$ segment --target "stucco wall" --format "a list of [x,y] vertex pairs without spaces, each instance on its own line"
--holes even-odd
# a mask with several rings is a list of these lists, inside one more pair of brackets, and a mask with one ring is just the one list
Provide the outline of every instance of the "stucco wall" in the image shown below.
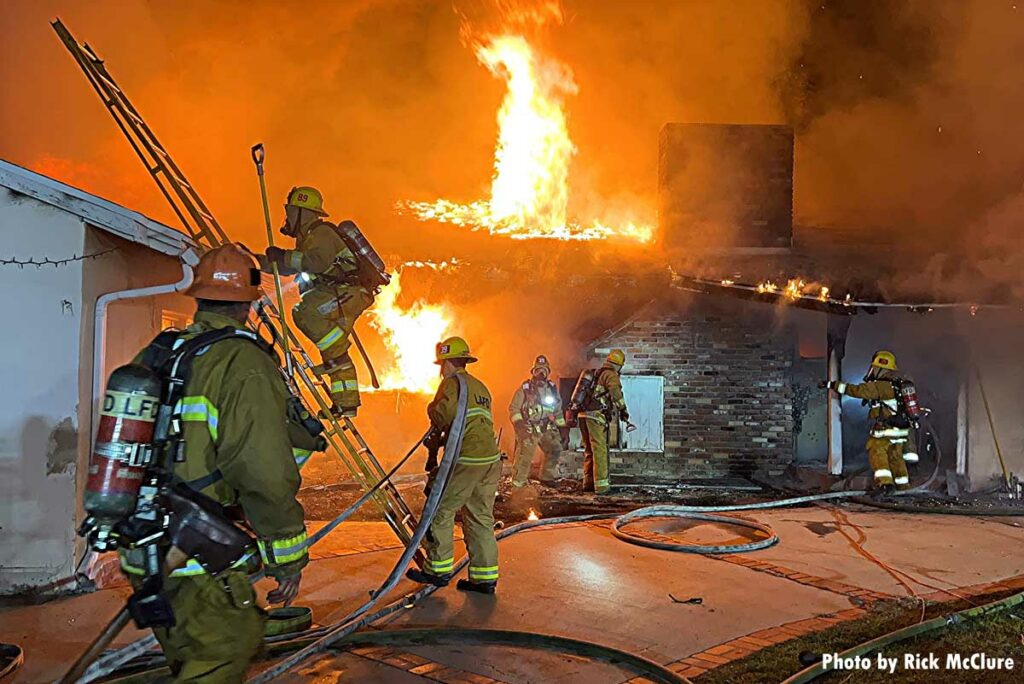
[[977,317],[962,316],[958,321],[958,328],[968,343],[965,355],[971,366],[968,372],[967,410],[968,420],[967,474],[973,491],[988,489],[998,484],[1003,475],[995,446],[998,441],[1008,472],[1024,479],[1024,365],[1024,319],[1019,312],[995,310],[991,312],[981,311]]
[[[82,319],[80,349],[81,356],[78,392],[79,424],[85,427],[79,431],[78,440],[77,521],[84,519],[82,501],[92,438],[97,417],[98,404],[97,397],[103,394],[106,379],[114,368],[130,361],[142,346],[149,342],[160,329],[161,311],[168,310],[191,313],[194,308],[194,301],[182,295],[169,295],[113,302],[107,309],[107,330],[103,369],[98,387],[93,387],[94,329],[96,303],[99,296],[110,292],[175,282],[181,279],[181,268],[177,258],[159,253],[89,226],[85,236],[87,253],[96,253],[112,248],[117,250],[101,258],[85,262],[83,269]],[[84,550],[82,540],[78,539],[77,551],[80,555]]]
[[[82,262],[58,266],[30,267],[0,266],[0,358],[4,358],[0,399],[0,593],[9,593],[27,585],[45,584],[70,573],[73,568],[76,462],[78,431],[77,396],[80,327],[82,318]],[[0,187],[0,233],[4,237],[2,257],[63,259],[84,252],[84,231],[77,217]]]
[[[182,275],[177,259],[84,225],[77,216],[0,187],[0,232],[4,237],[3,257],[58,259],[115,250],[97,258],[54,267],[0,265],[0,321],[0,355],[4,359],[0,400],[0,595],[46,586],[69,575],[83,546],[74,533],[82,517],[81,502],[91,435],[93,325],[96,297],[106,292],[177,281]],[[162,310],[191,311],[191,301],[179,295],[117,303],[109,308],[106,371],[125,362],[159,329]]]

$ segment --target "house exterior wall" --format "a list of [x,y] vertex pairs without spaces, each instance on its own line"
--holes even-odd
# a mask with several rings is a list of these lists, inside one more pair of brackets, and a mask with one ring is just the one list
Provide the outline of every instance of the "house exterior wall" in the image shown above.
[[[642,314],[623,328],[598,342],[594,350],[597,357],[618,346],[628,354],[623,374],[658,375],[665,377],[664,424],[665,451],[660,453],[611,452],[612,482],[625,483],[673,482],[680,479],[735,476],[746,477],[759,472],[779,475],[793,459],[793,414],[791,369],[795,350],[795,336],[790,324],[773,307],[730,300],[715,300],[708,297],[695,297]],[[578,456],[570,462],[574,470],[580,460]]]
[[[169,295],[117,301],[107,306],[106,347],[100,387],[93,388],[95,313],[98,296],[111,292],[176,282],[182,278],[180,262],[176,257],[163,254],[90,226],[85,231],[86,253],[97,253],[113,248],[117,251],[83,263],[82,280],[82,311],[78,394],[79,424],[89,428],[78,431],[77,521],[84,519],[81,493],[84,489],[93,433],[97,418],[98,401],[105,389],[105,382],[111,371],[130,361],[139,350],[154,337],[161,327],[161,316],[164,311],[173,311],[191,315],[195,307],[194,300],[183,295]],[[84,551],[82,541],[78,539],[78,552]]]
[[[110,254],[57,266],[0,265],[0,313],[5,324],[0,329],[0,354],[5,360],[2,378],[5,390],[0,397],[0,595],[42,588],[71,575],[82,546],[75,533],[83,515],[81,501],[87,470],[91,433],[93,326],[96,298],[106,292],[176,281],[182,277],[178,259],[85,225],[79,216],[0,186],[0,232],[5,238],[3,257],[60,259],[114,249]],[[162,310],[192,311],[192,302],[183,296],[168,296],[113,304],[108,311],[107,371],[127,361],[159,329]]]
[[967,385],[967,475],[972,492],[990,489],[1002,482],[1003,473],[999,458],[1000,451],[1008,473],[1024,481],[1024,422],[1020,417],[1022,412],[1021,399],[1024,395],[1024,366],[1020,359],[1024,338],[1024,318],[1013,312],[987,312],[983,310],[975,317],[961,316],[957,326],[967,341],[965,378]]
[[[12,593],[31,586],[43,585],[70,574],[73,570],[78,430],[79,333],[82,320],[82,261],[59,266],[27,267],[0,265],[0,321],[0,354],[4,360],[3,389],[0,398],[0,594]],[[76,216],[0,187],[0,232],[4,237],[3,257],[60,259],[82,254],[85,246],[83,226]]]

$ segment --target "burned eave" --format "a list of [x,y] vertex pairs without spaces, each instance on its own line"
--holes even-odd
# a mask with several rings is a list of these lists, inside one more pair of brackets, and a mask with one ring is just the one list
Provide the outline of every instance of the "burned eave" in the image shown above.
[[673,273],[672,278],[672,288],[700,294],[724,296],[770,304],[783,304],[824,313],[851,316],[860,313],[874,314],[883,309],[900,309],[915,313],[926,314],[938,309],[962,309],[974,313],[983,308],[1013,309],[1011,303],[995,302],[905,301],[865,300],[847,295],[842,298],[809,294],[795,294],[774,286],[767,290],[764,285],[711,280]]

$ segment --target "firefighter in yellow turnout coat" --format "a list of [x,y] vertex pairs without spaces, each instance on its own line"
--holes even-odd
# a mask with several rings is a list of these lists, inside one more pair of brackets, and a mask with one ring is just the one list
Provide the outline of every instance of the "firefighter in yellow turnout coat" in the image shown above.
[[547,358],[543,355],[537,357],[531,371],[531,378],[522,384],[515,392],[509,406],[510,419],[515,429],[516,445],[512,486],[518,488],[526,485],[535,452],[539,445],[544,455],[540,478],[542,482],[552,482],[558,477],[557,469],[563,445],[560,429],[566,426],[561,400],[556,386],[548,379],[551,371]]
[[[267,574],[279,583],[267,598],[272,603],[290,603],[297,595],[302,570],[308,561],[303,511],[295,496],[300,484],[299,469],[293,457],[292,430],[286,415],[287,390],[279,374],[276,359],[251,341],[233,338],[215,342],[194,357],[181,408],[186,459],[176,465],[175,475],[224,506],[238,505],[255,534]],[[213,578],[194,560],[172,573],[163,586],[177,621],[173,627],[154,630],[166,656],[176,682],[226,683],[243,681],[247,666],[262,646],[265,619],[247,575],[256,558]],[[188,337],[223,328],[243,328],[252,300],[259,298],[258,276],[253,259],[231,244],[204,254],[189,294],[199,300],[194,323],[178,337]],[[121,551],[121,564],[127,575],[138,578],[145,563],[131,551]],[[136,358],[136,363],[146,363],[150,346]]]
[[295,324],[319,349],[323,363],[322,369],[329,377],[334,414],[354,416],[360,404],[357,373],[349,353],[351,333],[359,316],[373,303],[374,295],[357,281],[357,257],[339,235],[335,226],[324,220],[323,198],[317,189],[306,186],[293,188],[289,193],[285,207],[286,221],[280,232],[296,239],[296,248],[289,251],[272,246],[261,260],[261,269],[270,273],[274,262],[282,274],[302,273],[308,279],[299,304],[292,310]]
[[887,351],[877,351],[874,355],[864,383],[829,382],[825,385],[841,394],[870,402],[869,418],[874,421],[866,446],[870,466],[873,472],[874,484],[881,489],[908,489],[910,480],[907,463],[916,463],[918,458],[910,427],[900,420],[900,407],[894,382],[903,379],[898,369],[895,356]]
[[468,391],[468,406],[462,446],[451,472],[425,542],[428,559],[425,570],[411,569],[405,575],[416,582],[445,586],[449,583],[454,567],[454,523],[456,512],[462,511],[463,530],[469,557],[468,580],[458,580],[457,589],[493,594],[498,578],[498,550],[493,530],[494,524],[493,506],[501,469],[500,456],[494,431],[491,394],[481,381],[466,371],[467,364],[477,361],[463,338],[452,337],[436,346],[436,359],[444,378],[427,410],[433,428],[447,434],[456,416],[459,392],[459,376],[465,379]]
[[628,421],[628,412],[625,402],[620,379],[620,372],[625,361],[625,355],[622,350],[616,349],[611,351],[606,361],[598,373],[590,399],[579,416],[579,423],[582,434],[585,452],[583,470],[584,490],[605,494],[610,488],[608,453],[609,422],[620,418]]

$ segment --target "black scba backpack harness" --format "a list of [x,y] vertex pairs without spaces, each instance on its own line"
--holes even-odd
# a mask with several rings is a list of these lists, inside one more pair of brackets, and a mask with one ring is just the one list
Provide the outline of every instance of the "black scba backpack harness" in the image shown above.
[[340,283],[363,286],[375,294],[390,282],[391,277],[382,259],[352,220],[346,220],[336,225],[323,221],[313,225],[310,230],[314,229],[319,225],[325,225],[331,227],[356,258],[356,267],[355,272],[327,279]]
[[186,557],[199,563],[208,573],[215,575],[235,566],[251,553],[253,537],[234,522],[220,503],[198,491],[221,478],[218,471],[200,481],[184,482],[173,474],[174,464],[185,460],[185,443],[182,428],[182,401],[194,358],[216,343],[231,339],[248,340],[272,355],[272,349],[254,333],[236,328],[222,328],[182,340],[180,330],[163,331],[143,352],[142,363],[160,377],[162,388],[145,480],[140,490],[135,511],[118,525],[118,536],[127,542],[126,547],[143,551],[144,565],[143,581],[128,601],[129,612],[139,628],[172,626],[175,622],[169,602],[161,590],[165,574],[164,561],[170,548],[176,548]]
[[[879,420],[885,427],[903,429],[918,429],[921,416],[926,412],[919,406],[916,387],[912,381],[906,378],[889,378],[885,380],[892,385],[896,407],[891,416]],[[881,401],[875,401],[869,402],[872,407],[879,408],[884,406],[892,411],[892,406],[887,406]]]

